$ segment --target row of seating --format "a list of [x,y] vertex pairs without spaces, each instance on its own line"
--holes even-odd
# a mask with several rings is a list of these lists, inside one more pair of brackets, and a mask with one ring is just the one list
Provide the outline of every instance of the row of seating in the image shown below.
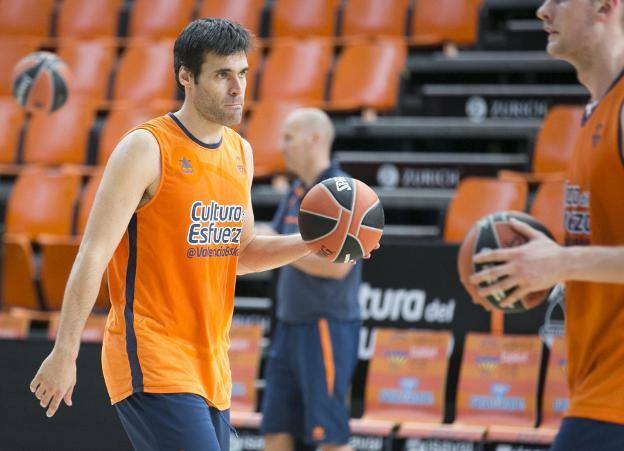
[[113,37],[118,36],[120,12],[130,4],[127,36],[131,38],[174,38],[191,19],[201,17],[225,17],[240,23],[256,34],[260,34],[262,18],[270,16],[270,37],[332,36],[353,37],[389,36],[402,37],[409,36],[409,42],[416,45],[437,45],[451,42],[461,45],[473,44],[476,40],[481,0],[439,0],[435,2],[407,0],[308,0],[304,2],[297,0],[227,0],[135,0],[128,4],[121,0],[22,0],[0,0],[3,15],[0,19],[0,29],[7,35],[50,37],[54,23],[57,37],[70,38]]

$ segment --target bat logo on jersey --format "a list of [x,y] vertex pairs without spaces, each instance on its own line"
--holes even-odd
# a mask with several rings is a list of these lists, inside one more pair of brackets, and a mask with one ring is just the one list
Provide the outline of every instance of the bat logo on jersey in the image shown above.
[[215,201],[205,204],[201,201],[196,201],[191,205],[190,212],[191,223],[188,230],[187,238],[187,242],[192,245],[230,244],[239,245],[242,229],[242,221],[244,214],[243,206],[239,205],[222,205]]
[[179,160],[180,166],[181,171],[186,174],[190,174],[193,173],[193,168],[191,164],[191,161],[185,157],[183,157],[183,158]]

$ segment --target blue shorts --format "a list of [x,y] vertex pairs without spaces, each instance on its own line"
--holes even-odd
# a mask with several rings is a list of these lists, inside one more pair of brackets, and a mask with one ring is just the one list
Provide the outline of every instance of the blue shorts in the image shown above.
[[599,421],[590,419],[573,417],[565,417],[562,422],[558,433],[550,450],[555,451],[620,451],[624,450],[624,425],[620,424]]
[[263,400],[263,418],[261,428],[262,434],[288,433],[296,439],[312,445],[329,444],[343,445],[349,442],[349,411],[347,395],[357,358],[359,338],[360,321],[321,320],[313,323],[294,324],[278,322],[266,369],[266,388]]
[[221,411],[208,406],[204,398],[194,394],[184,393],[168,394],[136,393],[114,405],[123,426],[135,450],[139,451],[168,450],[201,451],[229,451],[230,428],[229,421],[229,410]]

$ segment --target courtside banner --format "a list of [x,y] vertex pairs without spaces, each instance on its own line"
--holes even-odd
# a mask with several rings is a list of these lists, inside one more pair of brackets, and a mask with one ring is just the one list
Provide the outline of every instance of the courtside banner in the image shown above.
[[536,421],[536,405],[541,357],[542,344],[538,336],[491,336],[484,334],[471,333],[466,337],[457,393],[457,414],[456,421],[468,424],[494,424],[533,427]]
[[255,382],[258,375],[260,360],[262,329],[261,325],[232,325],[230,332],[230,342],[229,357],[232,376],[232,386],[231,409],[236,411],[249,412],[255,411],[256,405],[256,391]]
[[399,421],[416,421],[441,422],[444,415],[444,402],[448,365],[452,343],[452,333],[445,331],[423,331],[392,329],[378,329],[375,351],[369,365],[366,397],[365,416],[369,418]]
[[554,339],[550,352],[549,361],[547,369],[543,399],[543,414],[541,426],[558,428],[562,418],[569,405],[569,394],[567,380],[567,359],[565,345],[565,340],[560,337]]

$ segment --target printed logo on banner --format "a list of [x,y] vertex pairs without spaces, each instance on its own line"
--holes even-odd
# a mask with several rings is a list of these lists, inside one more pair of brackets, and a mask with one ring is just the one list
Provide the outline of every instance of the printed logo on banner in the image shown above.
[[408,360],[408,356],[407,352],[402,351],[398,350],[389,350],[384,352],[384,357],[394,366],[401,366],[405,364]]
[[480,370],[485,373],[489,373],[497,369],[499,365],[499,358],[494,356],[477,356],[475,360]]
[[476,410],[493,411],[525,411],[526,407],[526,401],[524,397],[516,396],[507,396],[511,388],[509,384],[497,383],[490,384],[490,395],[472,395],[469,402],[471,408]]
[[384,388],[379,391],[378,399],[380,403],[393,404],[411,405],[430,406],[434,404],[434,394],[430,391],[419,391],[420,380],[418,378],[408,377],[399,378],[399,388]]
[[246,388],[244,383],[240,382],[232,381],[232,397],[236,397],[245,396],[247,392]]

